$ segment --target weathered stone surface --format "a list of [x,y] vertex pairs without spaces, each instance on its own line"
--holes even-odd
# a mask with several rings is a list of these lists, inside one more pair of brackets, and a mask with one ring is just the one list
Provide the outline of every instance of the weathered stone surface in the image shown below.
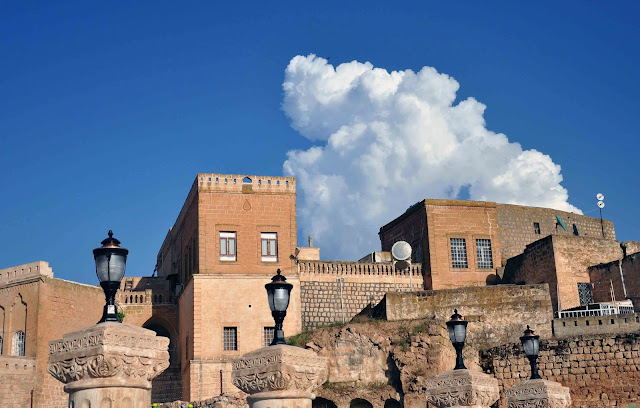
[[246,399],[252,408],[274,408],[286,407],[295,408],[310,408],[312,399],[316,396],[311,392],[326,381],[327,375],[327,360],[312,351],[286,345],[276,345],[262,348],[244,355],[240,358],[233,361],[232,381],[234,385],[244,392],[251,395]]
[[69,393],[73,406],[103,406],[107,403],[114,408],[129,406],[134,402],[136,407],[150,406],[150,397],[151,381],[169,366],[168,338],[156,336],[155,332],[142,328],[120,323],[106,322],[64,335],[62,339],[49,342],[49,357],[48,370],[51,375],[65,384],[64,391]]
[[542,379],[530,380],[518,384],[505,392],[506,402],[508,408],[537,408],[541,407],[556,408],[566,408],[570,406],[571,400],[569,388],[563,386],[559,383]]
[[427,381],[427,400],[438,408],[459,407],[487,408],[498,400],[499,394],[498,381],[490,375],[474,371],[466,370],[453,370],[441,374]]

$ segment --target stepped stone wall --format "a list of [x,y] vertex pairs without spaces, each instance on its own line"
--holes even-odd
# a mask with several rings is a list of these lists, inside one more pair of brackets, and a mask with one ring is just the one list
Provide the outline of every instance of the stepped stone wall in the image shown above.
[[[541,340],[539,362],[540,375],[545,379],[559,382],[570,388],[574,408],[590,408],[619,407],[628,402],[638,402],[640,394],[640,335],[635,333],[614,336],[608,335],[550,340]],[[504,390],[530,377],[530,367],[520,344],[509,344],[493,348],[481,354],[481,365],[483,370],[492,374],[498,379],[501,391],[501,407],[505,407],[504,402]]]

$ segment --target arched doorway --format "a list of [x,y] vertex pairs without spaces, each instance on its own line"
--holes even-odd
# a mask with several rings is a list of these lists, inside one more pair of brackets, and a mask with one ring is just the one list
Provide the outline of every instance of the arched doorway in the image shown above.
[[400,402],[396,400],[391,398],[392,399],[388,399],[385,401],[384,408],[401,408],[401,406]]
[[337,408],[337,406],[333,401],[320,397],[316,397],[312,402],[312,408]]
[[170,402],[181,399],[182,387],[181,380],[176,380],[181,378],[180,358],[177,348],[178,342],[177,333],[171,324],[158,316],[151,317],[142,327],[153,331],[159,336],[165,337],[169,338],[169,345],[168,349],[170,366],[162,373],[152,380],[151,398],[154,403]]
[[359,398],[355,398],[357,399],[353,399],[350,403],[350,408],[373,408],[373,406],[369,401]]

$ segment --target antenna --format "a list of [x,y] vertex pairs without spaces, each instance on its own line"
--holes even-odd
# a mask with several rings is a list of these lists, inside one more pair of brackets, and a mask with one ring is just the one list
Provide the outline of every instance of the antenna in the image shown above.
[[602,237],[605,238],[605,235],[603,223],[602,210],[605,206],[604,199],[605,198],[603,194],[599,192],[596,196],[597,202],[597,207],[599,208],[600,212],[601,229],[602,233]]
[[409,269],[410,279],[410,285],[412,288],[412,278],[410,269],[411,263],[411,259],[410,261],[412,250],[410,244],[405,241],[397,241],[391,248],[392,259],[394,267],[394,269],[402,273],[402,272]]

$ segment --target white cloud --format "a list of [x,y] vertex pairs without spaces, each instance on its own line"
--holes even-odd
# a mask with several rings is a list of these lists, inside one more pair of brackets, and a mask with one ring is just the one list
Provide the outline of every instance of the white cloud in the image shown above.
[[310,55],[293,57],[285,71],[283,108],[293,128],[318,145],[306,150],[290,151],[283,167],[286,174],[296,176],[300,193],[299,214],[303,235],[312,234],[326,258],[352,260],[379,248],[378,228],[406,211],[407,207],[424,198],[455,198],[463,187],[468,188],[471,199],[547,207],[582,213],[568,202],[568,192],[561,185],[560,167],[550,157],[535,150],[523,150],[518,143],[510,142],[504,134],[498,134],[486,129],[483,115],[486,106],[471,97],[454,105],[459,85],[456,80],[427,66],[416,73],[410,70],[389,72],[366,63],[354,61],[333,67],[325,59]]

